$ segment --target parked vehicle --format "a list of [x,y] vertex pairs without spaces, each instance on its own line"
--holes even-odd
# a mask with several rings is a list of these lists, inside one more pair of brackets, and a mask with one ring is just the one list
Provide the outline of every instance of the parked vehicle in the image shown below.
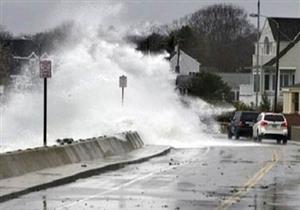
[[264,139],[273,139],[277,140],[277,143],[280,144],[282,140],[283,144],[287,144],[288,131],[288,127],[286,119],[283,114],[275,113],[261,113],[258,117],[256,122],[253,127],[253,136],[254,140],[261,142],[263,138]]
[[259,112],[251,111],[237,111],[229,124],[228,129],[228,138],[231,139],[233,135],[236,138],[234,139],[239,139],[240,136],[251,137],[252,137],[253,130],[252,128],[259,114]]

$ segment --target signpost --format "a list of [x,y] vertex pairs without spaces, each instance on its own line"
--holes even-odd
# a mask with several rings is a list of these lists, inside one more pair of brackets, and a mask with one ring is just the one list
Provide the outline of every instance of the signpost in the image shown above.
[[122,107],[124,103],[124,88],[128,87],[127,86],[127,77],[124,75],[123,75],[119,77],[119,86],[122,90]]
[[40,60],[40,77],[43,78],[44,78],[44,121],[43,138],[43,142],[44,146],[47,146],[47,78],[51,78],[52,74],[52,64],[51,60],[50,60],[42,59],[44,60]]

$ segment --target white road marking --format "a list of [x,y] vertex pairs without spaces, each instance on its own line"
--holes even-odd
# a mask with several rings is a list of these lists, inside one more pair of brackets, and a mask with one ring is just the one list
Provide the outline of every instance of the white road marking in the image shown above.
[[[71,203],[63,205],[59,207],[53,208],[56,210],[68,209],[73,206],[78,204],[89,200],[106,194],[111,192],[114,191],[120,190],[120,189],[130,185],[137,182],[145,179],[154,175],[154,174],[162,172],[162,168],[158,169],[153,172],[147,174],[143,176],[138,177],[130,181],[120,185],[112,188],[103,192],[92,195],[80,200],[75,201]],[[210,147],[206,147],[204,152],[199,156],[197,157],[203,157],[207,155],[210,150]],[[171,166],[163,170],[163,172],[174,169],[173,168],[173,166]],[[180,166],[183,166],[189,163],[185,163]]]

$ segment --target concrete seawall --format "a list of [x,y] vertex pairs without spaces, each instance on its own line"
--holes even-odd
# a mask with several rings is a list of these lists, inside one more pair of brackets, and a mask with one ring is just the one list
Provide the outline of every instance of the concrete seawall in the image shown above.
[[0,179],[5,179],[48,168],[56,167],[64,165],[78,163],[84,161],[89,161],[98,159],[102,159],[109,156],[120,155],[125,154],[135,149],[143,147],[143,143],[137,132],[128,132],[119,135],[119,137],[101,137],[77,141],[71,144],[59,146],[44,147],[4,153],[0,155]]

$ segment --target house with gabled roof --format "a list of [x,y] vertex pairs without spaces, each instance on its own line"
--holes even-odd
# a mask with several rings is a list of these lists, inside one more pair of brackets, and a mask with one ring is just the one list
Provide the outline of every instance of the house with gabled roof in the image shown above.
[[17,38],[19,39],[5,40],[1,42],[10,50],[10,76],[12,80],[12,84],[18,89],[30,88],[33,84],[40,80],[39,75],[39,64],[40,60],[53,58],[46,53],[41,51],[41,47],[29,39]]
[[251,75],[253,74],[249,73],[240,73],[234,72],[236,73],[221,72],[217,72],[216,75],[220,76],[225,83],[231,88],[231,100],[234,101],[239,101],[240,99],[240,89],[241,85],[245,85],[250,83]]
[[[178,46],[176,46],[175,49],[170,58],[170,62],[172,71],[173,71],[180,75],[189,75],[197,73],[199,73],[201,64],[197,60],[186,53],[183,50],[179,49],[178,51]],[[179,68],[176,67],[179,66]]]
[[[240,100],[247,103],[251,102],[255,103],[256,97],[256,91],[258,88],[259,92],[258,103],[260,103],[262,94],[266,93],[271,104],[273,106],[274,101],[276,76],[276,65],[277,33],[277,25],[279,25],[279,31],[280,33],[279,38],[280,42],[279,61],[278,92],[278,102],[283,105],[283,95],[282,88],[287,87],[300,82],[300,18],[267,17],[265,22],[259,40],[259,68],[258,75],[256,74],[257,58],[256,49],[252,59],[253,65],[252,78],[247,90],[248,94],[244,97],[241,97]],[[257,49],[257,42],[255,46]]]
[[191,83],[191,79],[197,74],[200,72],[200,62],[199,62],[195,59],[186,53],[177,46],[175,48],[174,52],[170,55],[169,62],[170,60],[171,71],[176,73],[177,75],[175,85],[176,83],[176,88],[178,89],[181,94],[187,94],[190,88]]

